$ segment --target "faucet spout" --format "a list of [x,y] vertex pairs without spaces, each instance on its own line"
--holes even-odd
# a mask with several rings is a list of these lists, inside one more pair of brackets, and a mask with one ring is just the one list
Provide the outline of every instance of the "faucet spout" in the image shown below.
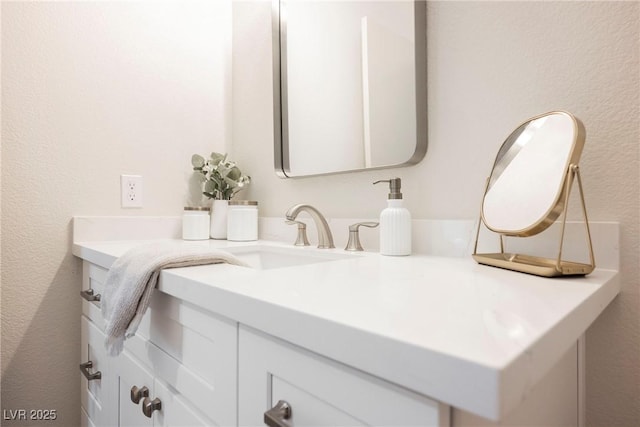
[[318,234],[318,248],[335,248],[334,244],[332,234],[328,224],[324,216],[313,206],[306,204],[297,204],[288,209],[285,215],[287,220],[294,221],[300,212],[304,211],[308,212],[311,217],[314,221]]

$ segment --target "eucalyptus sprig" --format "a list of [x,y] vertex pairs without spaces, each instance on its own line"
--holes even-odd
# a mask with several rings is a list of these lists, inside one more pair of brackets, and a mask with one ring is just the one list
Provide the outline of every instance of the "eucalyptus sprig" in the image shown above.
[[229,161],[226,154],[222,154],[213,152],[208,160],[197,154],[193,155],[191,161],[194,171],[200,175],[204,184],[203,193],[207,198],[218,200],[229,200],[239,191],[246,187],[251,181],[250,176],[244,175],[234,162]]

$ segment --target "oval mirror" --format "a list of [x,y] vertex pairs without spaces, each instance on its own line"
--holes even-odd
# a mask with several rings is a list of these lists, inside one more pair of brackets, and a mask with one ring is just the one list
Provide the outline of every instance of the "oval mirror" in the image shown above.
[[[563,111],[556,111],[537,116],[521,124],[503,143],[497,155],[486,185],[476,237],[473,257],[478,263],[547,277],[589,274],[595,268],[595,264],[578,163],[585,141],[585,130],[583,124],[571,114]],[[574,177],[578,184],[585,223],[590,264],[563,260],[562,252],[567,214],[567,207]],[[504,236],[528,237],[544,231],[558,218],[562,213],[561,229],[558,255],[554,259],[508,252],[505,248]],[[500,236],[500,253],[477,253],[481,223]]]
[[581,122],[568,112],[557,111],[544,114],[533,118],[523,123],[505,140],[496,157],[484,196],[481,213],[483,222],[492,231],[511,236],[531,236],[544,230],[556,220],[564,207],[564,193],[567,189],[566,182],[571,164],[577,165],[584,145],[585,131]]

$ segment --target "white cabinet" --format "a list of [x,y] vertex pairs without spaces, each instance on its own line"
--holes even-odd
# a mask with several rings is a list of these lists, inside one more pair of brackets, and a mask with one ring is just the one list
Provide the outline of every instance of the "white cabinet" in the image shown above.
[[81,403],[84,414],[88,420],[86,424],[107,425],[115,425],[115,417],[117,409],[117,403],[114,398],[115,396],[116,374],[104,346],[104,334],[96,325],[85,317],[81,315],[81,352],[80,359]]
[[[270,425],[305,426],[407,426],[462,427],[481,425],[576,425],[578,417],[577,391],[578,387],[577,368],[578,349],[574,347],[535,388],[527,399],[500,423],[489,422],[358,370],[263,333],[164,293],[156,291],[136,335],[125,342],[125,351],[118,357],[109,357],[104,349],[103,321],[98,301],[83,300],[81,364],[81,425],[88,427],[117,426],[121,427],[142,426],[164,427],[259,426],[265,424],[265,412],[271,418]],[[107,270],[85,262],[83,285],[84,295],[90,299],[101,293]],[[271,410],[281,401],[287,402],[290,414],[277,414]],[[157,405],[145,415],[142,408],[153,403]]]
[[449,426],[449,407],[371,376],[241,325],[239,336],[239,425],[244,426],[262,425],[265,413],[282,401],[288,404],[291,412],[290,416],[283,416],[288,426],[366,426],[370,425],[393,426]]
[[[193,408],[189,401],[179,394],[175,393],[170,390],[170,386],[157,379],[155,385],[154,396],[161,401],[163,405],[172,409],[169,411],[162,411],[158,412],[157,421],[156,426],[168,427],[172,426],[205,427],[211,426],[211,421],[200,415],[200,413]],[[234,404],[231,408],[236,409]]]
[[96,427],[96,426],[93,422],[88,416],[84,409],[82,407],[81,410],[81,414],[80,427]]
[[[86,375],[82,374],[82,421],[83,425],[106,426],[237,426],[237,323],[160,292],[156,292],[135,336],[125,341],[125,351],[117,357],[108,356],[104,348],[104,325],[98,301],[86,301],[101,293],[107,270],[85,262],[83,282],[82,351],[82,362],[91,361],[91,366],[84,368]],[[147,416],[143,413],[144,405],[156,401],[160,405]],[[137,403],[132,402],[132,391],[141,390],[146,387],[146,396],[141,396]],[[100,369],[100,378],[89,381],[86,377],[95,374]]]
[[118,400],[119,404],[118,423],[120,427],[166,427],[170,426],[201,427],[211,426],[213,422],[194,407],[193,403],[162,380],[152,375],[150,371],[126,351],[118,359]]
[[[83,356],[95,359],[93,367],[102,369],[105,376],[94,384],[83,383],[82,425],[99,427],[103,426],[136,427],[264,425],[264,413],[282,399],[293,406],[293,415],[289,421],[291,426],[316,425],[384,425],[449,426],[449,407],[343,365],[245,327],[239,327],[237,323],[157,291],[136,335],[125,342],[125,351],[116,358],[108,357],[104,350],[103,323],[98,301],[83,301]],[[90,298],[101,293],[107,270],[85,262],[83,286],[84,295]],[[145,415],[142,407],[156,401],[156,408]]]

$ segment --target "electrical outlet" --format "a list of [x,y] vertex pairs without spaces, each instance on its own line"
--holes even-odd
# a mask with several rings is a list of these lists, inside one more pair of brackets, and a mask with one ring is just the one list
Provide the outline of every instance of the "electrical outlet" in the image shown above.
[[138,175],[121,175],[121,206],[124,208],[135,208],[142,207],[142,176]]

